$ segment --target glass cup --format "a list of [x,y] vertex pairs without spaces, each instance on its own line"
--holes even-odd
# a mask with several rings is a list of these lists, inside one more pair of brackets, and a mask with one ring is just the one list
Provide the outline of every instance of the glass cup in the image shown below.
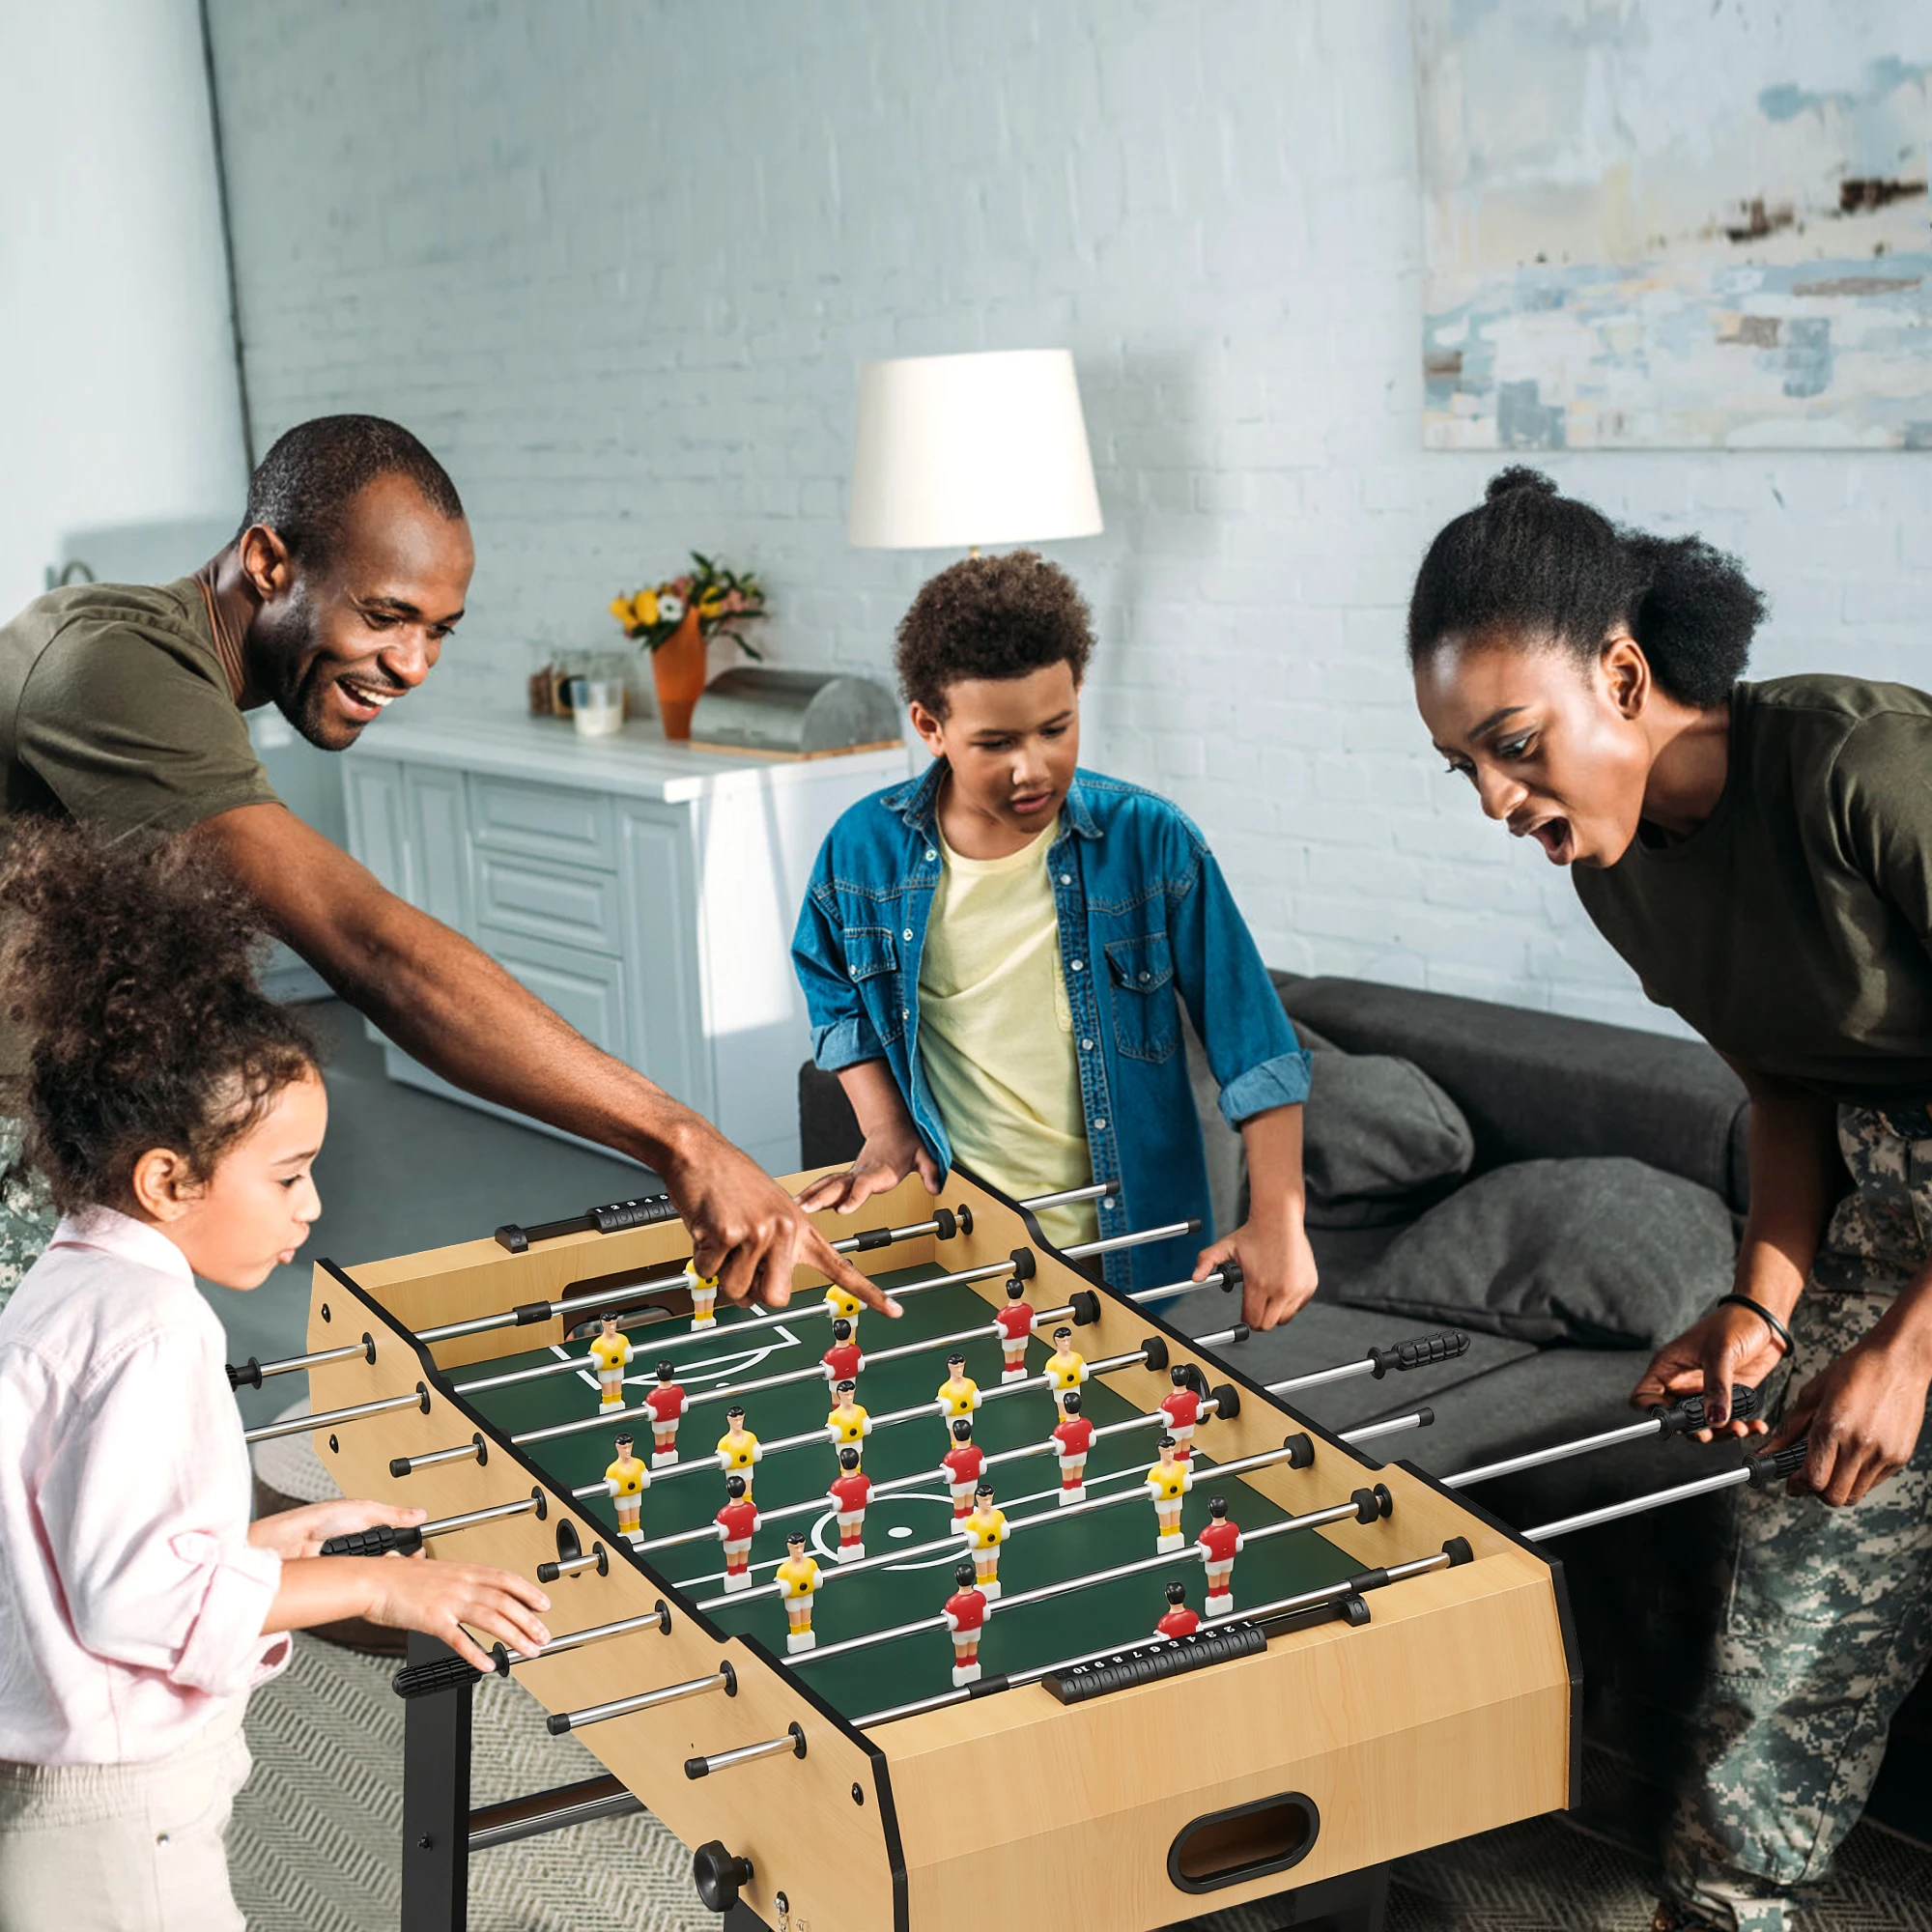
[[571,681],[571,699],[574,722],[579,736],[593,738],[617,735],[623,728],[625,688],[622,678],[578,677]]

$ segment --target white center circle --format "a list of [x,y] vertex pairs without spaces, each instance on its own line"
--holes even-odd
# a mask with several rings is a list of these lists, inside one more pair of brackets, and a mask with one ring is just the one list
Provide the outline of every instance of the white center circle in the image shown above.
[[888,1536],[894,1540],[909,1540],[914,1536],[914,1531],[910,1526],[902,1524],[896,1524],[888,1529]]

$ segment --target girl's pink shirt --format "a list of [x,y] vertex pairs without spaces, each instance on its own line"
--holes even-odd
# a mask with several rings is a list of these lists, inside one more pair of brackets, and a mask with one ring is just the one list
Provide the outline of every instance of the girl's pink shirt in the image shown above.
[[234,1397],[224,1373],[225,1336],[180,1250],[158,1230],[108,1209],[65,1219],[0,1316],[0,1759],[38,1765],[151,1763],[185,1746],[221,1705],[287,1666],[292,1639],[261,1631],[280,1581],[280,1558],[248,1543],[252,1475]]

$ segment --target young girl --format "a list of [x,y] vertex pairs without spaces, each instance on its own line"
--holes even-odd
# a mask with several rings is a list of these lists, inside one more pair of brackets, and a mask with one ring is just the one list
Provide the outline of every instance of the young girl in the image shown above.
[[23,1099],[32,1152],[65,1219],[0,1316],[0,1932],[183,1932],[243,1927],[230,1894],[221,1837],[250,1763],[240,1730],[248,1690],[286,1667],[294,1630],[352,1616],[437,1634],[475,1664],[488,1662],[462,1625],[528,1652],[548,1642],[543,1592],[510,1572],[452,1562],[319,1557],[321,1541],[341,1531],[420,1521],[423,1512],[344,1499],[249,1522],[250,1468],[224,1366],[224,1333],[193,1277],[246,1291],[293,1258],[321,1208],[311,1174],[327,1112],[315,1043],[297,1016],[259,992],[250,969],[257,935],[244,902],[192,835],[136,849],[52,825],[15,828],[0,881],[9,925],[5,993],[36,1038]]

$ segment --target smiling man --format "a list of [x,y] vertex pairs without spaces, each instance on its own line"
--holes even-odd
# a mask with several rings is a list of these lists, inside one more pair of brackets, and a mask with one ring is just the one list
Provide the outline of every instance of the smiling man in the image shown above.
[[[385,891],[372,874],[281,805],[255,756],[243,714],[271,702],[311,744],[337,752],[429,675],[463,611],[475,555],[460,498],[441,464],[407,430],[377,417],[340,414],[294,427],[275,443],[250,479],[246,511],[235,540],[192,576],[162,586],[79,585],[44,595],[0,630],[0,756],[6,822],[22,815],[68,816],[123,837],[203,829],[260,905],[267,924],[411,1055],[469,1091],[633,1156],[661,1175],[692,1232],[696,1262],[728,1298],[785,1299],[794,1261],[820,1268],[875,1307],[885,1298],[828,1247],[787,1194],[707,1122],[583,1038],[467,939]],[[18,1124],[0,1117],[0,1302],[52,1232],[51,1210],[21,1160]],[[24,1043],[0,1015],[0,1076],[23,1070]]]

